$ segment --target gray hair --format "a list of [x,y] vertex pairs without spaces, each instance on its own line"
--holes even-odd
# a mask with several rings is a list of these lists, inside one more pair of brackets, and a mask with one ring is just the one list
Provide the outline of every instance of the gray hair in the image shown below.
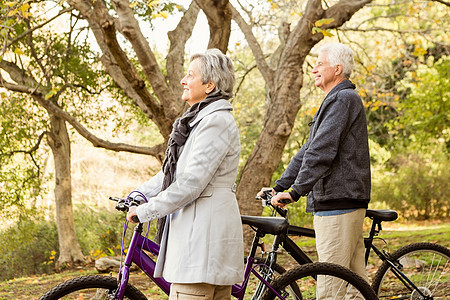
[[354,53],[351,48],[343,44],[339,43],[329,43],[319,48],[318,53],[323,53],[324,51],[327,55],[327,61],[333,66],[342,65],[343,69],[342,77],[349,79],[354,67]]
[[212,92],[221,91],[224,96],[233,97],[233,89],[235,82],[235,78],[233,65],[231,59],[225,55],[218,49],[214,48],[208,50],[203,54],[199,53],[191,56],[190,61],[191,63],[194,60],[199,59],[201,63],[200,66],[200,71],[202,79],[202,83],[205,84],[211,81],[215,84],[215,88]]

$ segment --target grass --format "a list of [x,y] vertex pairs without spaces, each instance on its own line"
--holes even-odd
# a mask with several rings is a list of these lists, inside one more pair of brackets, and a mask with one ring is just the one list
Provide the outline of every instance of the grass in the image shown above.
[[[394,222],[385,224],[379,236],[387,241],[391,251],[395,251],[402,246],[412,243],[421,242],[432,242],[437,243],[450,248],[450,222],[426,222],[398,223]],[[30,300],[37,299],[46,291],[52,287],[62,282],[74,277],[98,273],[92,266],[87,266],[81,269],[68,270],[60,273],[50,274],[44,274],[33,276],[17,278],[11,280],[0,282],[0,300],[7,299],[25,299]],[[150,299],[167,299],[151,281],[142,272],[133,272],[130,282],[141,290]],[[302,238],[295,242],[310,255],[314,258],[315,252],[314,239]],[[295,266],[295,262],[290,261],[288,254],[282,252],[279,256],[279,263],[287,268]],[[375,260],[368,262],[371,267],[368,271],[370,276],[374,274],[379,263]]]

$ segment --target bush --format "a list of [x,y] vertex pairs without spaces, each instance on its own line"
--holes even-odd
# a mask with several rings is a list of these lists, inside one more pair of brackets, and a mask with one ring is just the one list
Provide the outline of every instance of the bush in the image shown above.
[[[55,262],[59,254],[58,235],[55,221],[47,219],[53,213],[46,211],[27,211],[23,216],[18,218],[16,224],[0,232],[0,280],[12,279],[14,277],[54,272]],[[125,215],[117,212],[109,212],[104,209],[95,210],[87,205],[81,205],[74,208],[75,225],[78,239],[83,253],[87,258],[88,262],[92,262],[103,256],[116,256],[120,255],[122,235]],[[148,236],[153,236],[155,232],[153,222]],[[127,232],[127,242],[133,231],[131,227]]]
[[448,184],[450,179],[450,165],[445,153],[440,155],[436,153],[433,158],[427,158],[419,154],[397,155],[393,161],[396,166],[394,170],[386,170],[372,183],[372,201],[385,203],[388,208],[398,210],[399,215],[407,219],[433,219],[446,218],[450,217],[449,206],[449,201],[450,197]]
[[0,280],[10,279],[17,276],[52,272],[54,268],[55,249],[58,249],[58,240],[56,226],[54,222],[46,221],[41,215],[28,219],[20,218],[17,224],[0,233]]
[[[88,261],[95,261],[95,259],[106,256],[119,256],[121,247],[122,235],[125,218],[125,213],[121,213],[116,211],[108,211],[104,209],[94,209],[86,205],[79,205],[74,208],[75,223],[78,239],[81,247],[84,254],[87,255]],[[156,231],[154,226],[157,222],[153,222],[148,236],[153,237]],[[133,231],[131,227],[127,232],[127,242],[132,234]],[[134,225],[128,225],[132,227]]]

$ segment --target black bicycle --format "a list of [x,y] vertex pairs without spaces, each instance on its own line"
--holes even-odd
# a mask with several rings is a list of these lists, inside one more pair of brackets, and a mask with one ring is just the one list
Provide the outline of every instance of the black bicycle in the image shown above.
[[[450,249],[434,243],[416,243],[405,246],[392,253],[388,252],[387,242],[378,236],[382,228],[381,223],[397,220],[398,216],[397,212],[393,210],[376,210],[368,209],[365,216],[372,220],[371,228],[368,236],[364,238],[366,250],[365,255],[366,265],[372,249],[382,261],[372,281],[372,287],[380,299],[409,299],[416,300],[449,299],[450,291],[450,266],[449,262],[450,256]],[[312,262],[308,255],[289,237],[294,236],[315,238],[315,234],[313,229],[289,225],[286,235],[275,235],[272,251],[268,252],[264,263],[268,265],[276,263],[279,246],[283,247],[295,260],[300,265],[308,264]],[[271,193],[266,191],[263,196],[259,197],[263,205],[271,208],[274,216],[276,212],[285,219],[287,215],[287,210],[271,206]],[[383,241],[386,247],[380,249],[373,244],[375,238]]]

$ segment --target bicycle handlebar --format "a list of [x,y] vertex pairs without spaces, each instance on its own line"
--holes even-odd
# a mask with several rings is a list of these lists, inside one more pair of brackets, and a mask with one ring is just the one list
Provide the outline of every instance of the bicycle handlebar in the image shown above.
[[[124,211],[128,212],[130,207],[133,206],[139,206],[141,203],[135,199],[131,198],[123,199],[124,198],[114,197],[109,197],[110,200],[117,202],[115,209],[120,211]],[[135,215],[136,216],[132,216],[132,218],[133,222],[140,223],[140,222],[139,218]]]
[[[259,196],[256,197],[257,200],[261,200],[263,208],[264,207],[270,207],[276,210],[277,213],[286,218],[288,209],[279,208],[281,207],[276,207],[271,204],[272,194],[272,190],[265,190],[267,191],[263,191],[263,195]],[[279,201],[282,202],[284,201]],[[291,202],[286,202],[289,203]]]

